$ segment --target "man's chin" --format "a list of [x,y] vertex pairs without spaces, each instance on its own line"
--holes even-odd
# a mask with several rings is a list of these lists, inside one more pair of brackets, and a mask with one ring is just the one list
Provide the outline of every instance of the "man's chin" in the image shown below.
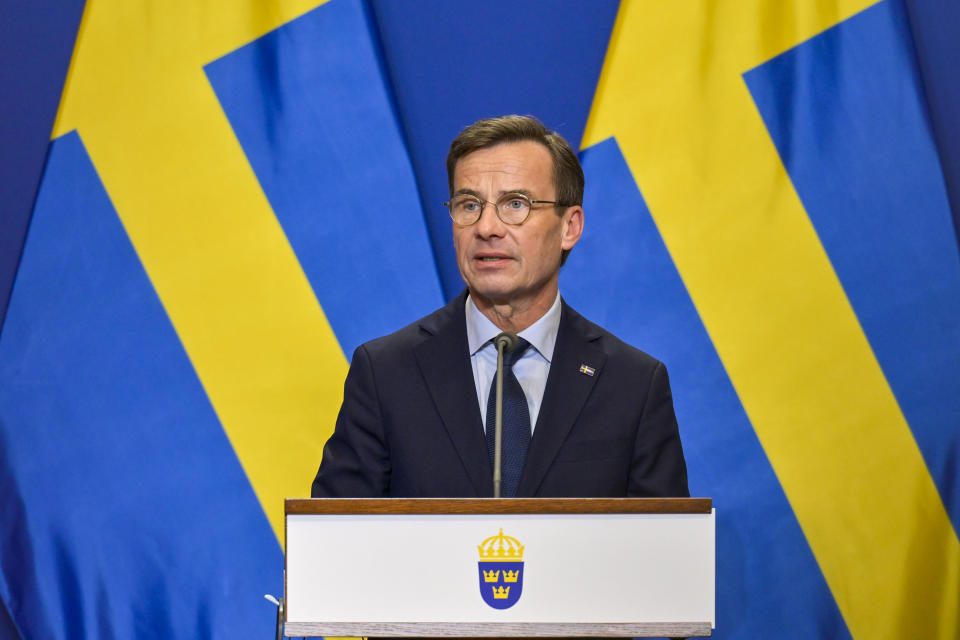
[[485,283],[485,285],[478,286],[475,284],[468,285],[471,297],[475,300],[490,305],[507,305],[517,297],[517,292],[512,288],[501,286],[495,286]]

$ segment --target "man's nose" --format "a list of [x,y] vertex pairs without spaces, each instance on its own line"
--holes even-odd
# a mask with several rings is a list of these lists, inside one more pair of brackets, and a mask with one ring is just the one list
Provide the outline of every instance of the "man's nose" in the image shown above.
[[488,201],[481,204],[482,209],[479,218],[475,224],[476,233],[482,237],[497,236],[502,236],[505,229],[504,223],[500,220],[496,206],[494,203]]

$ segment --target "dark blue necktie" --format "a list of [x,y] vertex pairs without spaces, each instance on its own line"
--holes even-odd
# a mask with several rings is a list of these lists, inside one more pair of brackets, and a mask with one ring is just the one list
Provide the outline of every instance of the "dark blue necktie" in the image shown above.
[[[512,368],[531,344],[523,338],[518,338],[518,344],[512,352],[504,354],[501,459],[501,497],[515,497],[526,458],[531,436],[531,422],[526,397]],[[492,465],[494,465],[496,392],[497,377],[495,372],[488,397],[488,404],[486,418],[486,437],[489,456]]]

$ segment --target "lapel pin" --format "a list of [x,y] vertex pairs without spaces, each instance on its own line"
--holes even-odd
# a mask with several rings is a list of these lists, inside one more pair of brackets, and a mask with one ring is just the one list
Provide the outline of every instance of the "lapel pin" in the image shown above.
[[579,370],[580,373],[590,376],[595,376],[596,369],[585,364],[581,364]]

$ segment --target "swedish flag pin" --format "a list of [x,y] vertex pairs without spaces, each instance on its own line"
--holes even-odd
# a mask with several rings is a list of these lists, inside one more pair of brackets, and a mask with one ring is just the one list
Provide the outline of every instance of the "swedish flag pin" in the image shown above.
[[590,376],[594,376],[596,371],[595,368],[589,366],[585,364],[581,364],[579,370],[580,373]]

